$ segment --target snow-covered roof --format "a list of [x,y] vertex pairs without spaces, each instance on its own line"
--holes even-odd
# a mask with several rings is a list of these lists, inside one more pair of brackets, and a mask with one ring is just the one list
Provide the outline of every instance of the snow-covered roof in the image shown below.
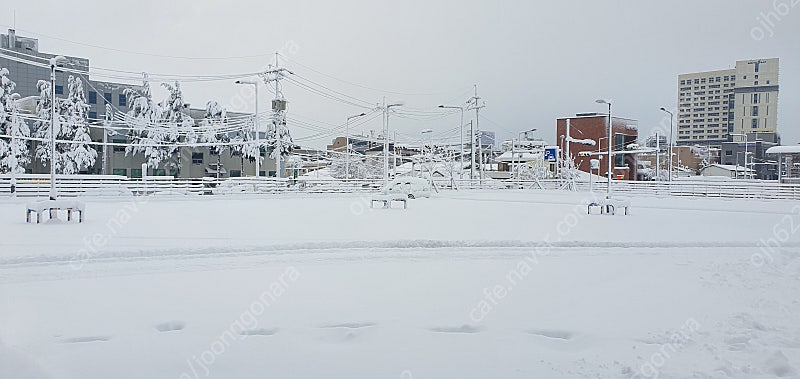
[[745,171],[754,172],[754,170],[750,169],[745,169],[745,167],[736,165],[711,164],[706,168],[711,167],[715,167],[723,169],[730,171],[736,171],[741,172]]
[[766,150],[766,154],[796,154],[800,153],[800,145],[791,145],[787,146],[775,146],[771,147]]
[[495,158],[496,161],[501,162],[524,161],[532,161],[539,160],[543,159],[541,152],[533,153],[529,151],[522,151],[514,152],[512,157],[512,151],[508,151]]

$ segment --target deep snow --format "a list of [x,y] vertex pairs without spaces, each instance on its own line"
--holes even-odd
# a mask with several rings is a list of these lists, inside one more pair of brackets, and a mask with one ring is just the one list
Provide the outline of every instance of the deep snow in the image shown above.
[[633,198],[631,216],[586,216],[588,194],[534,191],[460,191],[409,202],[409,209],[369,209],[369,195],[197,197],[87,199],[86,222],[25,224],[24,201],[0,200],[0,377],[20,377],[37,372],[59,378],[112,377],[353,377],[424,378],[432,377],[645,378],[747,378],[800,377],[800,236],[800,208],[791,202],[672,198]]

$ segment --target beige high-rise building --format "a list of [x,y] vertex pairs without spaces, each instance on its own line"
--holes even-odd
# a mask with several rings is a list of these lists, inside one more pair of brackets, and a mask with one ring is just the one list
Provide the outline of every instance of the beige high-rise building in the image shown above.
[[679,94],[678,101],[677,144],[683,145],[698,144],[719,145],[723,142],[741,140],[741,137],[735,138],[730,134],[771,133],[778,133],[779,58],[737,61],[735,68],[731,69],[685,74],[678,76]]

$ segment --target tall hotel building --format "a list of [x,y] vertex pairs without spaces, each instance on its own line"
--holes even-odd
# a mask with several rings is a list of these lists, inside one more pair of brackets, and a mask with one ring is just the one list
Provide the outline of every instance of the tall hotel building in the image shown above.
[[682,145],[704,144],[717,146],[724,142],[743,140],[743,138],[734,138],[736,134],[777,133],[778,129],[779,58],[764,59],[737,61],[734,69],[684,74],[679,75],[678,80],[679,95],[678,104],[677,144]]

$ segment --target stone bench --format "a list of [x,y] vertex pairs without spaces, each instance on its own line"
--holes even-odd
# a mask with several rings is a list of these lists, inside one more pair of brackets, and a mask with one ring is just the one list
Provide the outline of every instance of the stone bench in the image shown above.
[[403,202],[403,209],[407,209],[407,204],[408,200],[405,196],[399,195],[379,195],[373,197],[370,202],[370,208],[372,208],[376,202],[383,204],[382,208],[391,208],[391,202]]
[[67,221],[71,221],[73,212],[77,212],[79,223],[83,223],[84,217],[85,206],[82,202],[71,200],[45,200],[28,203],[26,213],[26,222],[31,223],[31,214],[35,212],[36,214],[36,222],[37,224],[41,222],[41,214],[48,210],[50,220],[53,218],[53,212],[57,212],[64,209],[67,213]]
[[628,215],[628,211],[630,206],[630,201],[626,199],[619,199],[610,198],[606,199],[603,199],[595,202],[591,202],[587,207],[587,213],[592,214],[591,212],[593,208],[600,208],[600,214],[608,214],[615,215],[616,209],[623,209],[625,215]]

